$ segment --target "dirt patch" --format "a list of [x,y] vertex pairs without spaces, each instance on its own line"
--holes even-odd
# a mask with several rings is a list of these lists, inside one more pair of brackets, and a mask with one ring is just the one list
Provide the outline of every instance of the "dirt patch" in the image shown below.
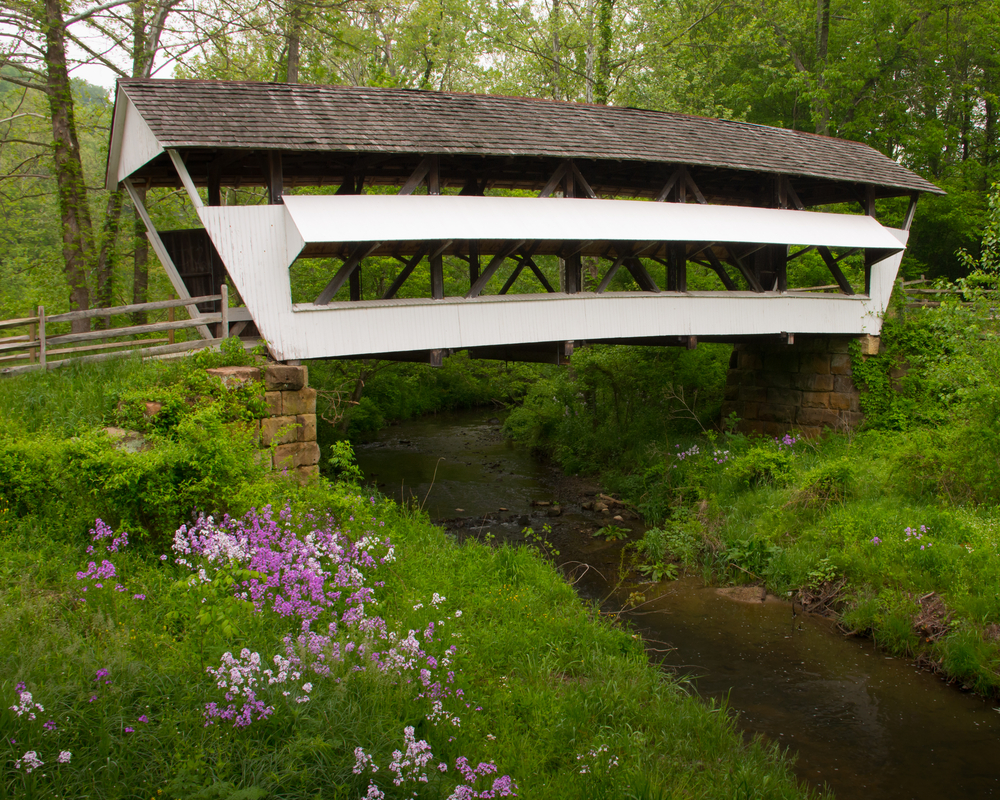
[[914,628],[921,637],[928,643],[936,641],[945,635],[950,629],[952,616],[942,600],[934,591],[917,599],[920,609],[914,620]]
[[760,586],[737,586],[735,587],[726,587],[716,589],[716,593],[721,596],[736,602],[747,603],[763,603],[767,598],[766,590]]

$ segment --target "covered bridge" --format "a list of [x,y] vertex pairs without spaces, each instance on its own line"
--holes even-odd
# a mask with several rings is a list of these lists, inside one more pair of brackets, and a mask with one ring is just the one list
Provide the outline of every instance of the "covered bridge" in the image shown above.
[[[159,234],[146,217],[149,238],[182,297],[189,289],[182,272],[222,278],[221,261],[274,356],[280,360],[373,356],[438,360],[446,351],[464,349],[478,355],[559,360],[576,341],[691,345],[697,338],[735,342],[785,334],[878,334],[919,194],[941,190],[864,144],[781,129],[661,112],[507,97],[368,88],[177,80],[120,80],[117,89],[106,180],[109,190],[123,183],[142,214],[142,189],[184,188],[205,230]],[[790,263],[807,254],[825,269],[825,286],[789,286]],[[398,266],[373,296],[365,296],[360,272],[380,256]],[[295,269],[312,258],[326,271],[309,296],[293,296]],[[878,199],[908,198],[901,224],[885,228],[875,216]],[[224,204],[245,187],[259,187],[252,204]],[[414,296],[414,270],[426,262],[430,278]],[[539,291],[510,293],[531,279]]]

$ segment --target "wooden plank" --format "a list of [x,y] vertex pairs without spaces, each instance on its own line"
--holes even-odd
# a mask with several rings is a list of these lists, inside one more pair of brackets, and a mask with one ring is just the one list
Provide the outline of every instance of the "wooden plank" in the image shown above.
[[910,196],[909,204],[903,221],[902,230],[909,231],[913,221],[919,196],[918,193],[914,192]]
[[844,294],[851,295],[855,294],[853,288],[839,267],[829,248],[820,245],[817,249],[837,283],[840,289]]
[[432,158],[426,155],[419,163],[413,172],[397,193],[399,195],[411,195],[427,175],[432,165]]
[[727,251],[734,264],[740,272],[753,292],[762,293],[764,290],[760,282],[754,273],[733,250],[730,246],[726,246]]
[[142,358],[171,354],[216,347],[221,343],[222,339],[209,339],[207,340],[195,340],[169,345],[160,346],[86,356],[74,359],[64,359],[38,364],[7,368],[0,371],[5,375],[12,375],[45,369],[52,369],[72,364],[99,362],[132,355],[138,355]]
[[37,315],[30,317],[13,319],[0,321],[0,329],[25,326],[37,323],[39,319]]
[[[77,347],[61,348],[47,351],[47,356],[64,355],[82,352],[112,350],[116,348],[131,347],[141,344],[153,345],[170,341],[166,337],[152,339],[96,344]],[[0,362],[25,360],[30,356],[26,353],[20,354],[0,356]]]
[[470,286],[473,285],[478,278],[480,273],[480,265],[479,242],[475,240],[470,240],[468,244],[469,254],[468,258]]
[[47,361],[46,320],[43,306],[38,306],[39,356],[39,365],[44,369]]
[[525,243],[525,239],[514,242],[507,242],[495,256],[491,260],[477,280],[471,287],[465,297],[468,298],[478,297],[503,262],[508,257]]
[[[208,323],[221,322],[221,314],[210,314],[197,321],[191,320],[183,320],[172,322],[164,322],[106,330],[99,330],[80,333],[46,337],[44,341],[40,339],[43,349],[49,346],[65,345],[80,342],[96,341],[125,336],[134,336],[147,333],[154,333],[191,328]],[[26,348],[21,342],[4,345],[0,345],[0,352],[6,352]]]
[[[575,184],[574,189],[582,189],[586,196],[593,199],[597,199],[597,195],[592,188],[575,163],[571,159],[570,167],[575,178]],[[574,191],[574,196],[579,196],[578,192]]]
[[405,282],[409,277],[419,262],[427,252],[430,243],[423,243],[416,252],[409,260],[399,259],[403,262],[404,266],[384,295],[383,299],[392,299]]
[[538,194],[539,198],[549,197],[559,186],[570,167],[570,161],[564,160],[555,171],[548,182]]
[[192,301],[196,303],[207,302],[213,302],[221,299],[221,294],[187,298],[111,307],[90,309],[54,315],[47,317],[49,322],[63,322],[98,317],[129,314],[140,311],[147,311],[169,309],[188,306]]
[[599,294],[604,292],[625,260],[631,257],[632,250],[631,243],[624,245],[624,249],[616,258],[600,283],[596,291]]
[[715,254],[710,245],[704,251],[709,262],[710,267],[715,271],[722,281],[726,289],[730,291],[736,290],[737,286],[725,269],[722,263]]
[[661,291],[658,285],[637,256],[626,260],[624,264],[643,291],[658,293]]
[[787,255],[787,261],[791,261],[811,251],[816,249],[816,246],[812,245],[802,248],[794,253]]
[[[147,232],[147,237],[155,253],[159,259],[179,298],[190,300],[191,296],[184,282],[166,249],[130,179],[126,178],[122,183],[125,187],[136,211],[142,220]],[[201,313],[193,303],[185,306],[191,319],[197,319],[201,317]],[[198,329],[201,336],[206,339],[212,339],[211,334],[207,327],[203,325]]]
[[354,250],[334,277],[314,301],[315,305],[327,305],[340,289],[364,258],[380,246],[381,242],[371,242],[357,245]]
[[655,199],[658,202],[665,202],[670,193],[681,178],[681,172],[679,167],[667,181]]
[[190,175],[183,160],[177,150],[168,147],[167,152],[180,178],[185,190],[195,209],[199,209],[205,206]]

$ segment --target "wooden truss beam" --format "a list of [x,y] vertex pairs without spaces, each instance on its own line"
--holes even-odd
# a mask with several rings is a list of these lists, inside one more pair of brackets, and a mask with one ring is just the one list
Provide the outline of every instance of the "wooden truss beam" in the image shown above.
[[725,269],[722,263],[715,254],[711,247],[714,245],[708,245],[703,251],[708,259],[710,267],[715,271],[722,281],[726,289],[732,291],[737,289],[737,286]]
[[465,298],[471,298],[479,296],[482,291],[504,261],[514,252],[524,245],[525,240],[519,240],[517,241],[508,241],[493,257],[480,276],[471,287]]
[[[816,248],[820,254],[832,275],[843,293],[849,295],[854,295],[855,293],[853,288],[837,264],[837,260],[832,254],[829,248],[824,246],[817,246]],[[795,191],[790,181],[786,179],[786,184],[789,196],[795,208],[800,211],[805,210],[803,205],[799,197]],[[793,257],[800,255],[806,250],[802,250],[797,252]]]
[[[180,299],[191,299],[190,293],[172,260],[162,240],[159,236],[131,180],[127,178],[122,182],[133,204],[134,209],[141,219],[146,229],[148,239],[155,253],[159,259],[175,291]],[[184,306],[192,320],[196,320],[203,316],[195,304]],[[207,325],[200,325],[197,329],[203,339],[209,339],[213,337]]]
[[345,261],[340,269],[333,278],[314,301],[315,305],[327,305],[359,266],[362,260],[381,245],[381,242],[370,242],[357,245]]
[[429,243],[425,243],[420,246],[415,254],[407,260],[395,255],[396,259],[402,262],[404,266],[384,295],[383,299],[392,299],[405,282],[410,276],[417,265],[429,249]]
[[596,293],[604,293],[619,269],[626,260],[631,258],[633,254],[633,243],[625,243],[597,288]]
[[732,261],[746,281],[752,291],[759,293],[763,292],[764,290],[754,271],[746,265],[743,261],[734,251],[730,246],[725,247]]

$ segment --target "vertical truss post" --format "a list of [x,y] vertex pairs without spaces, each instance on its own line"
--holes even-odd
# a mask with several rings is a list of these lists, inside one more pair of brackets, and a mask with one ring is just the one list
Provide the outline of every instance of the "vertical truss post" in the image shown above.
[[469,240],[469,270],[470,286],[474,284],[479,277],[480,273],[480,265],[479,242],[475,240]]
[[667,248],[667,276],[666,285],[667,291],[676,292],[687,292],[687,270],[686,245],[682,243],[668,243]]
[[280,152],[269,151],[267,155],[268,202],[271,204],[282,204],[283,182],[282,156]]
[[350,301],[360,301],[362,298],[362,282],[361,277],[362,268],[360,262],[350,276],[349,282],[350,296]]

